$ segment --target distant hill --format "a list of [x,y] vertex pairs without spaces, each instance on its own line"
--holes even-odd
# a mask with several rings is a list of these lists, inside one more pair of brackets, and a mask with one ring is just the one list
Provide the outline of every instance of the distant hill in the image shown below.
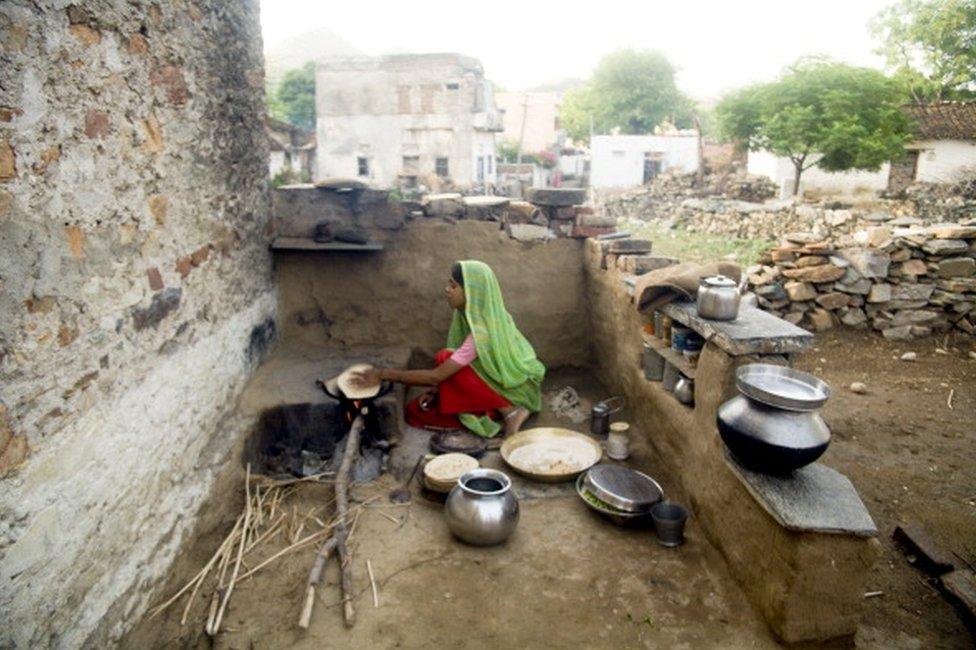
[[270,85],[275,86],[287,70],[299,68],[308,61],[313,61],[332,56],[356,56],[365,54],[327,28],[320,28],[296,36],[267,49],[265,53],[265,63],[266,77]]

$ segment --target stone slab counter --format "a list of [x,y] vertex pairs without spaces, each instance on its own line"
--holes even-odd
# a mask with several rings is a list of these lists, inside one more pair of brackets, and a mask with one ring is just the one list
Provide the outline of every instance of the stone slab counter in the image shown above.
[[277,336],[269,249],[268,150],[264,130],[263,63],[257,0],[172,3],[135,0],[120,3],[7,0],[0,7],[0,433],[0,647],[110,647],[155,597],[149,585],[157,584],[199,519],[200,509],[248,426],[232,411],[244,385]]
[[760,354],[785,354],[800,351],[812,345],[813,335],[805,330],[764,311],[748,305],[742,305],[735,320],[727,321],[718,321],[699,317],[693,301],[672,302],[662,308],[663,312],[674,320],[688,327],[732,356]]
[[878,533],[877,528],[853,485],[847,477],[832,469],[819,463],[813,463],[797,470],[788,476],[773,476],[752,471],[740,465],[730,454],[726,452],[726,462],[735,475],[740,478],[746,488],[769,514],[786,529],[801,532],[816,532],[846,534],[865,537],[875,537]]
[[[617,269],[601,269],[600,242],[589,240],[586,251],[587,294],[592,317],[590,325],[596,374],[613,394],[625,394],[632,409],[635,430],[647,432],[651,444],[674,475],[679,477],[690,501],[692,513],[711,542],[721,551],[740,586],[780,640],[787,643],[821,642],[852,637],[856,630],[868,572],[879,551],[868,515],[829,519],[821,510],[825,501],[811,498],[804,486],[819,490],[826,482],[834,495],[844,495],[852,513],[867,514],[847,479],[829,469],[829,478],[814,467],[811,481],[791,485],[750,478],[732,468],[726,459],[726,449],[717,431],[716,414],[721,404],[738,394],[735,385],[735,369],[755,359],[753,352],[778,348],[787,353],[810,345],[809,333],[793,340],[794,329],[781,330],[779,325],[767,333],[785,332],[782,345],[737,348],[725,341],[726,346],[743,354],[732,354],[720,345],[717,338],[705,344],[696,367],[695,404],[691,407],[682,404],[658,382],[645,380],[642,367],[644,315],[639,314],[626,290],[623,276]],[[755,333],[742,337],[747,342]]]

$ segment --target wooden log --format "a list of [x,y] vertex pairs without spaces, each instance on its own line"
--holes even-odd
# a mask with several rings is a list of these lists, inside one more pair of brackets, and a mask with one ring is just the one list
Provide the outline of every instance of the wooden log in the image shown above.
[[299,627],[305,630],[309,627],[315,599],[315,589],[322,579],[326,562],[335,550],[340,562],[344,620],[347,627],[353,627],[355,620],[355,612],[352,601],[353,593],[351,558],[345,543],[348,532],[348,489],[353,459],[359,455],[359,442],[364,423],[362,416],[357,416],[352,423],[346,442],[341,463],[335,479],[336,509],[336,524],[331,537],[319,548],[307,581],[306,597],[299,619]]

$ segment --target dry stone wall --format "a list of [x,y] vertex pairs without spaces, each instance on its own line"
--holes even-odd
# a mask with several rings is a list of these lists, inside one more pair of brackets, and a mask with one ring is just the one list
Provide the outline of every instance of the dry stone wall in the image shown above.
[[0,612],[0,647],[73,647],[111,642],[146,608],[149,585],[168,568],[233,441],[236,425],[226,419],[247,376],[275,337],[275,306],[268,249],[267,147],[263,130],[263,70],[257,1],[150,2],[142,0],[81,2],[9,0],[0,4]]
[[973,334],[976,329],[976,180],[947,185],[914,184],[897,200],[879,200],[870,208],[847,207],[834,203],[807,204],[790,201],[750,202],[728,197],[729,187],[747,195],[763,195],[762,182],[742,176],[737,183],[726,179],[722,188],[712,181],[699,188],[693,185],[691,176],[664,176],[645,188],[602,198],[601,203],[608,215],[619,218],[624,226],[647,220],[678,230],[725,235],[738,238],[769,240],[770,248],[759,266],[749,269],[748,278],[762,308],[815,331],[839,325],[877,329],[890,339],[905,339],[953,330]]
[[781,243],[766,254],[763,263],[748,269],[748,281],[761,306],[791,322],[816,330],[824,330],[839,324],[855,327],[871,327],[892,340],[905,340],[956,329],[969,334],[976,333],[976,221],[969,223],[902,227],[878,226],[828,240],[815,233],[788,233]]

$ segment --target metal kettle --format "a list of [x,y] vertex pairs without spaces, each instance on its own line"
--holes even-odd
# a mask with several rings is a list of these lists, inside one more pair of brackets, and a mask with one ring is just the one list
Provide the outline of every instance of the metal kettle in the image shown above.
[[713,320],[735,320],[738,314],[741,296],[737,283],[731,278],[721,275],[701,278],[697,294],[697,312],[700,317]]

